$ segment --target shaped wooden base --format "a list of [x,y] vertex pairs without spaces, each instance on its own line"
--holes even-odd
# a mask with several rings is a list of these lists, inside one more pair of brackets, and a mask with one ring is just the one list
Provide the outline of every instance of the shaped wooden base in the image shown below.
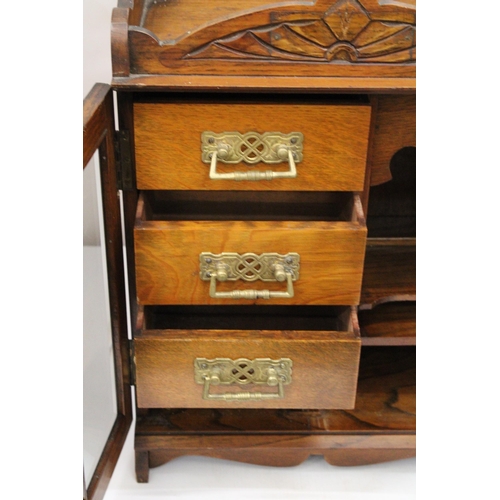
[[[188,455],[206,456],[252,464],[282,467],[299,465],[313,455],[322,455],[329,464],[337,466],[352,466],[386,462],[415,456],[415,435],[407,434],[395,436],[367,436],[347,435],[299,436],[291,435],[243,436],[180,436],[156,440],[156,446],[166,446],[155,450],[152,442],[148,443],[153,449],[148,450],[136,449],[136,471],[137,481],[141,483],[148,482],[150,467],[157,467],[181,456]],[[138,438],[135,446],[145,446],[145,440]]]

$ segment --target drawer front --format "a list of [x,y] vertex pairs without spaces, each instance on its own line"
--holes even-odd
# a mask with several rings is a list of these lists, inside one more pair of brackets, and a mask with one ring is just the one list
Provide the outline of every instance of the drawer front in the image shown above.
[[[178,304],[242,304],[321,305],[355,305],[359,303],[366,238],[366,226],[355,222],[241,221],[146,221],[135,224],[135,248],[137,295],[140,303],[145,305]],[[268,253],[281,255],[294,254],[293,258],[300,261],[297,278],[293,283],[293,297],[272,297],[274,292],[288,292],[288,279],[281,282],[272,279],[268,281],[255,280],[250,282],[241,279],[214,282],[218,293],[246,290],[270,290],[272,298],[214,298],[210,297],[211,279],[203,279],[203,253],[210,253],[209,258],[225,253],[244,255],[248,253],[255,254],[240,264],[240,269],[252,277],[252,269],[259,268],[255,258]]]
[[[137,185],[139,189],[161,190],[254,190],[321,191],[359,191],[363,190],[367,152],[371,108],[367,105],[273,104],[210,104],[188,103],[134,103],[136,170]],[[239,134],[277,132],[284,134],[303,133],[302,159],[297,155],[296,177],[254,181],[250,180],[225,180],[209,178],[210,164],[202,161],[202,136],[204,132],[222,133],[235,132]],[[281,163],[266,164],[261,162],[254,165],[243,162],[235,164],[225,164],[219,158],[216,167],[217,173],[250,172],[271,170],[275,172],[287,172],[289,168],[288,158],[284,158]],[[238,142],[238,156],[255,159],[267,146],[261,137],[246,137],[242,142]]]
[[139,408],[169,407],[174,408],[305,408],[354,409],[360,350],[360,338],[349,332],[338,332],[184,331],[157,332],[157,338],[148,336],[135,339],[136,379],[136,391]]

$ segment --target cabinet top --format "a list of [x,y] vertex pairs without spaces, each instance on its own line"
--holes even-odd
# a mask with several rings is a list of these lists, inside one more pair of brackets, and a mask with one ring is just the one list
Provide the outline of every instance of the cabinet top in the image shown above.
[[415,88],[416,64],[416,9],[414,0],[244,0],[229,1],[225,0],[119,0],[118,7],[114,9],[112,20],[113,85],[117,88],[155,90],[177,89],[210,90],[240,90],[325,91],[412,92]]

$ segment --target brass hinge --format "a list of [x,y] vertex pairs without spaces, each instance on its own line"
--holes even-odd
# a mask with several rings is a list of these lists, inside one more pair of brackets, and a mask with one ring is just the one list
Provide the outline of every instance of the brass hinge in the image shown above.
[[126,130],[115,131],[115,151],[117,174],[118,189],[123,190],[128,190],[133,189],[132,162],[132,150],[130,140],[130,133]]
[[136,385],[136,371],[135,352],[134,340],[129,340],[129,346],[130,368],[130,385]]

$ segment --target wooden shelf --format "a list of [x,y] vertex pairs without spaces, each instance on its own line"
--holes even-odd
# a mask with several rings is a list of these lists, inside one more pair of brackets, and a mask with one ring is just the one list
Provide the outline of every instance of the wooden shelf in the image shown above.
[[370,309],[385,302],[404,301],[416,301],[416,243],[414,238],[385,238],[383,239],[368,239],[365,259],[363,280],[360,304],[360,311]]
[[410,301],[405,301],[401,302],[390,302],[379,305],[369,310],[360,310],[358,314],[360,328],[362,341],[362,345],[416,345],[416,302]]

